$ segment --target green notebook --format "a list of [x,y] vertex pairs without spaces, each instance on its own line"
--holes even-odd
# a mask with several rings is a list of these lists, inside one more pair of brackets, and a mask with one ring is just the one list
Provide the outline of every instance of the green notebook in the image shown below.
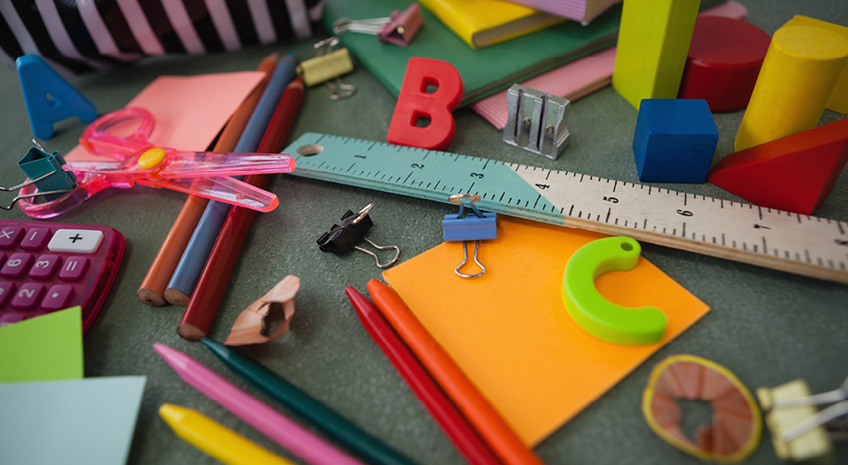
[[[396,97],[399,93],[409,58],[415,56],[437,59],[451,63],[461,74],[465,92],[460,107],[507,88],[513,83],[522,81],[566,63],[615,45],[621,10],[620,5],[616,5],[586,26],[570,21],[533,33],[480,49],[472,49],[423,7],[424,25],[408,47],[380,43],[375,36],[349,32],[339,36],[343,45],[349,49],[361,65],[370,72]],[[402,11],[412,3],[408,0],[326,0],[324,20],[328,30],[332,30],[332,23],[340,18],[347,17],[355,20],[389,16],[393,10]]]

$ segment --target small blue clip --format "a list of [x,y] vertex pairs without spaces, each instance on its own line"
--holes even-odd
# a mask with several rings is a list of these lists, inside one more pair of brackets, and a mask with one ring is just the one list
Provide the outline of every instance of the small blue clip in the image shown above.
[[[444,241],[462,241],[464,257],[462,262],[455,269],[455,273],[461,277],[468,278],[478,277],[486,272],[485,266],[478,260],[477,255],[480,240],[495,239],[497,235],[496,225],[497,219],[497,214],[492,212],[481,212],[474,204],[481,199],[477,195],[467,194],[456,194],[449,197],[450,202],[461,205],[458,215],[446,215],[442,222],[443,236]],[[481,269],[479,273],[471,275],[465,274],[459,271],[467,262],[468,257],[466,241],[475,240],[474,261]],[[475,216],[471,216],[466,209],[466,205],[461,201],[465,199],[472,199],[467,206]]]

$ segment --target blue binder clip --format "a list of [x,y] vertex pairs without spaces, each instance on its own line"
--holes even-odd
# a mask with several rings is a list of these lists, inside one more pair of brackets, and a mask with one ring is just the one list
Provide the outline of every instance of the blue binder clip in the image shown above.
[[[471,278],[480,276],[486,272],[486,268],[478,259],[479,240],[495,239],[497,235],[496,225],[497,219],[497,214],[492,212],[481,212],[474,204],[480,200],[479,196],[468,194],[456,194],[449,197],[450,202],[460,205],[460,209],[458,215],[446,215],[442,222],[443,236],[444,241],[463,241],[463,261],[454,269],[457,275],[464,278]],[[465,274],[459,270],[468,262],[468,254],[466,241],[475,240],[474,261],[482,270],[475,274]],[[471,199],[467,205],[462,201],[467,199]],[[471,212],[467,212],[466,208],[470,208]],[[473,212],[474,216],[468,215]]]
[[21,195],[14,198],[9,206],[0,204],[1,209],[10,210],[20,199],[43,196],[48,201],[55,200],[78,186],[76,175],[72,172],[62,168],[66,163],[59,152],[48,153],[40,146],[35,146],[30,148],[24,157],[17,163],[19,168],[24,172],[28,180],[18,185],[7,188],[0,186],[0,191],[9,192],[18,190],[30,185],[35,184],[37,192],[31,194]]

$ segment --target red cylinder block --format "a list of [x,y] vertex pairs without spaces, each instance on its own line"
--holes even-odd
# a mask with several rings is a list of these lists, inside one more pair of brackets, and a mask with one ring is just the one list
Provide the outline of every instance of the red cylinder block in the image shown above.
[[758,74],[771,40],[770,36],[760,28],[740,20],[714,16],[699,16],[696,22],[678,96],[682,99],[703,99],[707,101],[712,112],[723,112],[739,110],[747,105],[757,79]]

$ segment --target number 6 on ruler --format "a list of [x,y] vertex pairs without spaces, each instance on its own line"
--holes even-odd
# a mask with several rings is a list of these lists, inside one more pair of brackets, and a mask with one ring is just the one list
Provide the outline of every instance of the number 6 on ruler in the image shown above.
[[387,140],[391,143],[428,149],[445,149],[451,143],[455,133],[455,125],[451,112],[460,103],[463,93],[463,85],[458,71],[449,63],[439,60],[417,57],[412,57],[409,61],[396,106],[387,135]]

